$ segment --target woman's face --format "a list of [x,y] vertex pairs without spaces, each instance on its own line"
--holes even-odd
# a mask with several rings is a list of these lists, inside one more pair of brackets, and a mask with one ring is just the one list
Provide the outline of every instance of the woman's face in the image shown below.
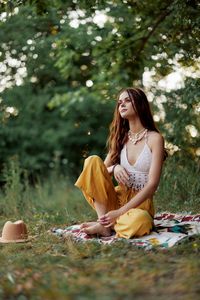
[[127,119],[129,119],[136,115],[136,111],[134,109],[130,98],[129,97],[128,93],[125,91],[120,94],[118,102],[118,106],[119,112],[122,118]]

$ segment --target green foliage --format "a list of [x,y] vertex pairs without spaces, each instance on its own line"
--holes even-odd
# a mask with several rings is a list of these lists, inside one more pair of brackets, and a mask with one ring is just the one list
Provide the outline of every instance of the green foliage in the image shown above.
[[[193,125],[198,131],[199,125],[197,119],[199,95],[198,81],[192,73],[187,75],[182,89],[171,92],[160,91],[156,82],[174,70],[176,63],[182,68],[190,67],[193,73],[199,70],[198,60],[199,26],[198,1],[184,1],[180,0],[168,1],[106,1],[55,1],[3,1],[0,11],[8,13],[2,16],[0,27],[2,75],[6,87],[1,96],[0,109],[0,118],[2,125],[0,129],[1,165],[17,153],[21,166],[33,174],[46,173],[56,165],[60,165],[62,170],[78,175],[85,156],[94,153],[104,156],[109,122],[111,121],[114,102],[111,101],[122,87],[143,84],[142,77],[145,70],[151,70],[155,73],[153,85],[147,92],[152,92],[155,96],[152,105],[155,112],[159,112],[161,106],[157,100],[161,94],[166,96],[167,102],[162,104],[165,118],[158,124],[167,141],[178,146],[181,150],[179,154],[196,160],[199,133],[193,138],[189,132],[188,126]],[[98,23],[99,15],[102,19]]]
[[164,164],[163,171],[160,184],[158,190],[155,195],[155,200],[156,208],[159,212],[161,210],[177,212],[185,211],[194,212],[198,212],[200,209],[200,204],[199,200],[200,194],[199,175],[200,167],[197,162],[188,157],[187,164],[185,162],[185,157],[177,153],[172,156],[168,158]]
[[[167,132],[166,136],[167,140],[173,144],[177,145],[179,148],[179,156],[185,157],[187,159],[191,159],[195,160],[198,166],[198,159],[196,151],[198,149],[200,140],[198,130],[200,129],[199,106],[200,93],[199,89],[200,79],[187,79],[185,82],[185,87],[166,94],[167,102],[166,100],[163,104],[166,115],[164,121],[161,126],[162,130]],[[195,128],[195,134],[193,137],[190,132],[190,128]]]
[[[83,201],[81,193],[72,185],[69,177],[64,177],[54,170],[49,176],[47,180],[39,176],[33,185],[29,183],[28,173],[24,170],[20,168],[18,159],[17,157],[13,157],[4,168],[3,176],[5,184],[0,192],[0,215],[7,218],[29,220],[37,222],[39,227],[34,230],[39,231],[43,228],[47,228],[51,223],[64,224],[62,223],[69,224],[76,223],[78,220],[83,222],[85,218],[89,219],[94,215],[91,210],[88,209],[88,204],[84,201]],[[81,210],[82,215],[79,214]]]
[[[21,87],[17,89],[17,93],[13,94],[8,92],[7,96],[8,98],[7,104],[12,106],[14,103],[17,108],[17,116],[15,117],[9,116],[4,122],[0,132],[2,144],[1,146],[2,154],[5,156],[9,157],[15,154],[19,155],[21,165],[31,173],[36,171],[38,172],[42,169],[49,168],[50,163],[55,164],[56,153],[59,152],[59,142],[60,136],[56,134],[56,130],[58,130],[64,126],[64,121],[57,124],[56,118],[59,118],[59,112],[50,112],[47,106],[49,99],[48,94],[44,93],[37,96],[32,93],[32,88],[27,86],[25,87]],[[1,157],[1,161],[3,164],[3,157]]]
[[14,156],[8,163],[5,167],[4,171],[5,189],[5,196],[2,197],[1,206],[0,210],[2,214],[6,216],[11,214],[20,216],[21,215],[25,212],[26,208],[26,204],[28,199],[25,199],[23,191],[23,186],[21,182],[21,177],[22,173],[20,168],[19,165],[18,159]]
[[[84,158],[90,154],[95,153],[105,157],[105,138],[108,132],[108,126],[111,120],[113,105],[111,102],[107,103],[101,99],[95,98],[95,94],[88,94],[86,99],[87,90],[81,89],[75,93],[70,92],[65,95],[60,96],[56,94],[53,98],[42,90],[40,95],[33,95],[31,84],[24,87],[18,87],[15,95],[8,90],[5,96],[8,107],[13,107],[13,103],[17,107],[16,112],[17,116],[4,114],[4,120],[0,131],[2,156],[0,160],[3,165],[6,156],[8,158],[16,154],[19,156],[21,166],[33,175],[42,171],[54,168],[58,164],[62,169],[66,168],[72,170],[75,175],[77,175]],[[64,104],[60,110],[60,103],[64,100]],[[98,121],[102,119],[101,123]]]

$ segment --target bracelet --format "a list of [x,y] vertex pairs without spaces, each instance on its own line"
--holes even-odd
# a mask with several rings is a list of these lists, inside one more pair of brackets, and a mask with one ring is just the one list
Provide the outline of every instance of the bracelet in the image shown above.
[[115,164],[113,167],[112,172],[114,175],[114,170],[117,165],[118,165],[120,164]]

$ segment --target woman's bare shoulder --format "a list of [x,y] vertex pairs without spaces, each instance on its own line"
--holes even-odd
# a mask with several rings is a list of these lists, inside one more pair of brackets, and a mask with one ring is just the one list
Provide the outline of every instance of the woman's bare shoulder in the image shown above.
[[162,135],[158,132],[154,131],[149,131],[148,134],[148,140],[149,144],[151,147],[151,148],[155,146],[156,145],[163,145],[164,143],[164,139]]

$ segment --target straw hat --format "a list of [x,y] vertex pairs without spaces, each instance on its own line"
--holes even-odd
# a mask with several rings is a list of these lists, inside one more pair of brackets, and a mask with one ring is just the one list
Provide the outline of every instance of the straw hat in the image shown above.
[[16,243],[25,242],[29,240],[28,238],[28,234],[26,224],[21,220],[19,220],[15,222],[8,221],[5,223],[2,231],[2,235],[0,238],[0,243]]

